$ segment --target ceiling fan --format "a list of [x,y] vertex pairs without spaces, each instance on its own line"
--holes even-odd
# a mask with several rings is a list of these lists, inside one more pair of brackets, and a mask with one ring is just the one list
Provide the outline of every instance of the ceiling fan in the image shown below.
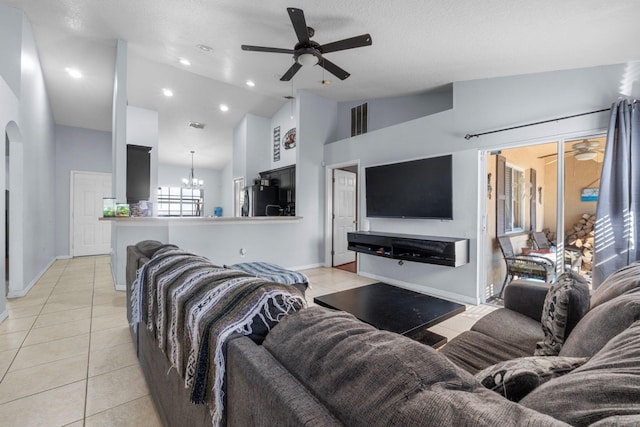
[[244,45],[241,46],[242,50],[251,51],[292,54],[295,62],[280,79],[282,81],[289,81],[299,70],[304,65],[313,65],[317,64],[340,79],[343,80],[349,77],[349,73],[325,58],[324,54],[337,51],[367,46],[372,45],[372,40],[370,34],[365,34],[322,45],[321,45],[309,39],[315,35],[315,29],[307,26],[303,11],[296,8],[287,8],[288,13],[297,36],[298,40],[293,49],[289,49]]
[[[604,151],[604,148],[600,147],[600,141],[584,139],[584,140],[572,144],[572,149],[568,151],[565,151],[565,155],[572,154],[575,159],[581,161],[592,160],[596,157],[598,152]],[[538,157],[539,158],[546,158],[554,156],[557,156],[557,153],[550,154]]]

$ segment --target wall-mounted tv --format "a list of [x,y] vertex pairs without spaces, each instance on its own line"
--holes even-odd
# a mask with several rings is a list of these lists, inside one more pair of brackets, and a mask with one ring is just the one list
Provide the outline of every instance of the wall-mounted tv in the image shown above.
[[367,167],[365,173],[366,217],[403,218],[453,219],[452,186],[452,154],[443,156],[434,157],[404,162]]

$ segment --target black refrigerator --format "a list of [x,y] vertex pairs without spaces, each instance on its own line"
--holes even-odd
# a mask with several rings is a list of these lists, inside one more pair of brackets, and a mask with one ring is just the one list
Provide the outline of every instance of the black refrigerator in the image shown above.
[[244,203],[242,207],[242,216],[276,216],[280,215],[280,206],[278,205],[279,197],[279,188],[275,186],[252,185],[244,188],[245,194]]

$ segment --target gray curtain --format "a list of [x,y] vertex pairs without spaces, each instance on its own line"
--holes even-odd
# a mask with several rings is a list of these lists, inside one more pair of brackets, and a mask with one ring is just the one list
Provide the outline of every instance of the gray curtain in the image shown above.
[[612,105],[601,179],[597,210],[597,219],[595,231],[595,248],[593,274],[593,289],[597,288],[603,280],[616,270],[638,259],[640,203],[640,122],[637,102],[631,103],[625,100]]

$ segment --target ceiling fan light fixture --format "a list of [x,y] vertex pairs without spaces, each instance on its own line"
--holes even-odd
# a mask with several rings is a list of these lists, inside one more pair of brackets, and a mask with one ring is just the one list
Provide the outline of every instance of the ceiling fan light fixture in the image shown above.
[[575,154],[574,156],[576,160],[583,161],[592,160],[597,157],[597,153],[594,151],[583,151],[585,152],[580,152]]
[[311,53],[303,53],[297,57],[297,61],[300,65],[305,66],[312,66],[317,64],[319,60],[319,58],[315,55]]

